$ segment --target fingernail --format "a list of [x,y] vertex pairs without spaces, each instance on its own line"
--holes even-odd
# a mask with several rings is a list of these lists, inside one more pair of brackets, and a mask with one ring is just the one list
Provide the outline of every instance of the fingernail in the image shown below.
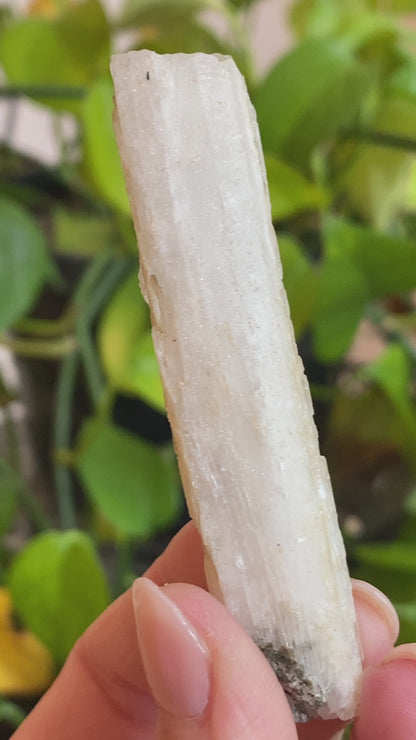
[[408,660],[416,662],[416,644],[414,643],[412,644],[403,644],[396,647],[387,656],[383,661],[382,666],[396,661]]
[[134,611],[140,651],[146,676],[155,698],[160,707],[170,714],[183,719],[195,718],[202,715],[208,703],[210,687],[210,658],[208,648],[193,626],[181,611],[165,594],[162,590],[146,577],[135,580],[132,589]]
[[396,611],[393,605],[386,595],[375,587],[368,583],[357,579],[352,579],[352,584],[354,595],[363,601],[378,613],[383,619],[388,626],[392,634],[393,642],[397,639],[400,628],[399,619]]

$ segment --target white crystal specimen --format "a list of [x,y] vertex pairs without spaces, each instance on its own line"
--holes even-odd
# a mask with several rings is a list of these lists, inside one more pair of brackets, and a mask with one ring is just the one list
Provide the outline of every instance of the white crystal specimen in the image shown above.
[[303,722],[314,717],[351,719],[355,714],[362,668],[350,582],[325,459],[320,456],[309,389],[294,340],[270,210],[263,158],[256,120],[243,79],[230,58],[217,55],[158,55],[145,50],[115,56],[112,61],[116,107],[115,124],[140,250],[140,284],[151,311],[154,338],[186,499],[204,541],[210,590],[222,600],[266,654],[285,689],[296,719]]

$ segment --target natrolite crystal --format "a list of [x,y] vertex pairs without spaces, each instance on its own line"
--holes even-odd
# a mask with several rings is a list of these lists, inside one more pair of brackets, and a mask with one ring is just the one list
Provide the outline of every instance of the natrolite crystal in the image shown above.
[[315,717],[351,719],[355,714],[362,668],[351,589],[326,463],[320,455],[309,389],[294,339],[270,209],[262,151],[256,120],[243,79],[231,58],[218,55],[158,55],[145,50],[115,56],[112,61],[116,105],[115,124],[139,246],[141,289],[151,309],[153,335],[187,503],[205,544],[209,589],[225,604],[267,656],[285,690],[298,722]]

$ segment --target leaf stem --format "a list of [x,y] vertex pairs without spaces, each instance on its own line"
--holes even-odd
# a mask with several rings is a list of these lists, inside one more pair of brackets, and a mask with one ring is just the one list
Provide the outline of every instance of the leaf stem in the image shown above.
[[102,395],[104,383],[100,364],[97,358],[96,350],[91,335],[91,328],[99,312],[123,276],[130,269],[131,259],[117,258],[112,261],[111,267],[104,275],[95,290],[93,291],[85,311],[81,312],[77,324],[77,335],[86,377],[89,393],[93,405],[97,410]]
[[[75,351],[63,360],[58,377],[56,400],[56,408],[54,424],[54,449],[70,447],[72,430],[72,417],[73,399],[80,356],[79,351]],[[54,461],[54,472],[57,496],[57,501],[61,524],[64,529],[74,528],[76,524],[76,515],[72,492],[72,479],[70,470],[57,459]]]
[[354,129],[347,129],[344,133],[347,138],[370,143],[376,145],[416,152],[416,139],[400,136],[393,134],[376,130]]
[[[18,489],[18,493],[21,503],[35,526],[39,531],[43,531],[51,527],[51,521],[39,503],[36,497],[27,488],[23,479],[19,476],[21,483]],[[12,415],[7,405],[3,410],[5,431],[7,436],[9,459],[12,468],[16,471],[21,468],[19,450],[19,444],[16,432],[15,425]]]
[[82,99],[86,94],[86,89],[82,87],[70,86],[29,85],[2,85],[0,88],[0,97],[12,99],[26,96],[59,99]]
[[56,337],[69,332],[73,326],[74,322],[74,314],[73,310],[67,310],[57,319],[43,319],[31,317],[25,317],[18,321],[14,328],[19,334],[23,334],[40,337]]
[[76,340],[74,336],[69,335],[49,341],[34,341],[30,339],[17,338],[6,334],[0,334],[0,344],[8,348],[17,355],[28,357],[46,359],[60,359],[72,353],[76,347]]

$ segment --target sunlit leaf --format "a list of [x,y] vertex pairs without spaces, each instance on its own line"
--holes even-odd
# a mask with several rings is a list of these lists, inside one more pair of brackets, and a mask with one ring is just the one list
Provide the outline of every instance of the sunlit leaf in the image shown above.
[[[110,48],[110,36],[105,14],[99,0],[84,0],[84,2],[67,5],[54,18],[40,17],[18,18],[7,26],[1,36],[0,59],[10,84],[23,85],[55,86],[73,88],[81,87],[93,80],[108,68]],[[52,97],[41,101],[56,107],[78,112],[79,104],[70,99]]]
[[[415,7],[414,0],[388,0],[388,4],[386,8],[390,13],[414,13]],[[375,8],[376,10],[380,10],[380,0],[366,0],[367,4],[371,7]]]
[[292,25],[296,33],[300,37],[323,37],[335,31],[339,25],[340,19],[345,11],[345,6],[337,0],[298,0],[291,9],[290,14]]
[[107,376],[114,388],[124,393],[137,395],[159,410],[164,412],[164,400],[157,362],[150,333],[150,322],[148,308],[140,292],[136,273],[130,275],[115,293],[101,319],[98,334],[98,344],[102,363]]
[[39,640],[30,632],[16,628],[13,621],[11,600],[9,592],[4,588],[0,588],[0,693],[12,696],[38,695],[48,688],[54,677],[54,666],[51,654]]
[[[373,145],[371,142],[359,144],[349,166],[343,172],[337,183],[338,190],[346,192],[350,208],[357,214],[373,223],[380,229],[385,229],[391,222],[393,218],[402,208],[405,202],[414,154],[405,149],[395,148],[378,143]],[[371,126],[374,131],[398,137],[408,137],[413,138],[416,124],[416,100],[400,94],[391,94],[382,101],[375,120]]]
[[55,251],[77,256],[93,256],[115,242],[115,230],[113,221],[102,215],[92,215],[67,209],[63,207],[57,207],[52,214],[52,219],[54,234],[54,247]]
[[61,532],[49,532],[38,536],[30,541],[13,562],[9,575],[8,581],[15,611],[25,626],[32,632],[48,647],[55,659],[59,662],[63,661],[77,639],[88,626],[103,610],[109,602],[109,593],[107,583],[92,542],[86,533],[75,530]]
[[39,85],[78,85],[84,82],[84,76],[81,69],[74,69],[71,58],[65,50],[60,48],[59,39],[53,24],[45,18],[19,19],[9,25],[2,34],[0,52],[0,59],[10,84]]
[[121,22],[124,25],[134,24],[141,25],[165,24],[179,19],[183,20],[191,17],[202,10],[211,9],[216,6],[220,6],[221,2],[216,3],[210,0],[127,0],[125,5]]
[[303,174],[294,167],[275,157],[266,155],[265,159],[273,220],[285,219],[305,211],[316,210],[325,206],[328,201],[328,194],[319,186],[305,178]]
[[179,492],[175,460],[171,450],[161,450],[120,428],[110,424],[96,426],[93,421],[86,421],[80,440],[80,451],[77,462],[77,469],[88,494],[105,518],[123,534],[146,538],[152,536],[156,531],[173,523],[179,512],[182,502]]
[[49,273],[49,263],[44,236],[33,218],[19,205],[11,200],[0,198],[0,330],[11,326],[30,309]]
[[284,57],[274,66],[258,89],[254,101],[257,112],[263,145],[266,151],[283,156],[287,160],[304,167],[308,165],[310,153],[316,145],[333,137],[340,127],[353,120],[368,84],[368,73],[342,45],[326,39],[313,40],[302,43]]
[[69,2],[73,2],[75,0],[31,0],[29,3],[26,11],[28,15],[39,16],[50,18],[56,17],[64,5],[64,4]]
[[164,414],[165,408],[163,391],[158,364],[153,345],[153,341],[151,331],[147,330],[143,335],[132,349],[133,349],[125,378],[125,387],[120,389],[128,393],[130,385],[130,393],[132,391],[157,410]]
[[59,16],[55,25],[60,45],[71,57],[74,67],[78,66],[84,76],[85,82],[93,81],[99,75],[104,73],[108,69],[110,52],[110,31],[103,5],[99,0],[85,0],[68,5]]
[[84,126],[85,142],[85,167],[89,177],[99,193],[114,207],[126,214],[130,213],[129,203],[124,178],[112,123],[113,105],[113,87],[109,76],[98,80],[92,87],[84,103],[82,117]]

